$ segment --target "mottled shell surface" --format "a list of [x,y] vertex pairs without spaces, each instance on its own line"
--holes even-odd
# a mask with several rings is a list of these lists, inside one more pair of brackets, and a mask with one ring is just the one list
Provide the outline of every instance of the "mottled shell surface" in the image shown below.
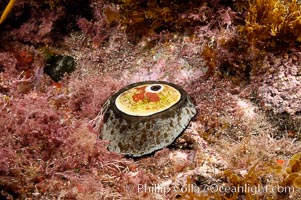
[[180,87],[171,83],[160,81],[147,81],[132,84],[120,90],[110,98],[108,107],[104,116],[104,123],[101,132],[101,139],[110,141],[108,148],[109,150],[126,155],[136,157],[144,156],[169,145],[183,132],[188,125],[190,121],[196,114],[196,109],[187,93]]

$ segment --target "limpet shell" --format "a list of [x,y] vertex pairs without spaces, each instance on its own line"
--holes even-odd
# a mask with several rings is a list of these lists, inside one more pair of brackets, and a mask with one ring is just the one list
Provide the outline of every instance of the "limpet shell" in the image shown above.
[[129,85],[120,90],[109,99],[109,104],[104,115],[104,123],[101,132],[101,139],[109,141],[108,150],[130,156],[137,157],[144,156],[169,145],[185,130],[191,120],[197,113],[196,109],[187,93],[180,87],[174,84],[162,81],[146,81]]

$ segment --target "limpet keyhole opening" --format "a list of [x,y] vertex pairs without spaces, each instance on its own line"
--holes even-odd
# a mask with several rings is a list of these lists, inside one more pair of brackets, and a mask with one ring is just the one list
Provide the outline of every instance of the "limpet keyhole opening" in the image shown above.
[[149,88],[153,91],[158,91],[162,88],[161,87],[160,85],[154,85]]

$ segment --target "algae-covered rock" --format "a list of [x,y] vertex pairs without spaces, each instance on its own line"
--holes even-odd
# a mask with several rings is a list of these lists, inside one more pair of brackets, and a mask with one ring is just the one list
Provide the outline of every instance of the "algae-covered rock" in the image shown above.
[[76,66],[74,58],[70,56],[56,55],[52,55],[47,59],[45,68],[44,69],[45,73],[49,75],[52,79],[53,80],[57,82],[61,80],[63,77],[65,73],[69,73],[73,72],[76,68]]
[[146,81],[132,84],[122,89],[112,96],[109,102],[109,106],[104,117],[104,124],[102,130],[102,139],[110,141],[109,150],[126,155],[137,157],[152,153],[153,152],[169,145],[184,131],[190,121],[196,114],[196,109],[187,93],[180,87],[171,83],[160,81]]

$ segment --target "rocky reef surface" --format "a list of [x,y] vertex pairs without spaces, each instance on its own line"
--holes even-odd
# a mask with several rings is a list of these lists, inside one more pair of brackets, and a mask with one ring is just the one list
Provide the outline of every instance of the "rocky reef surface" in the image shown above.
[[[144,1],[140,3],[133,1],[54,1],[20,0],[15,3],[7,18],[0,27],[0,194],[3,199],[206,199],[299,199],[301,195],[301,86],[301,65],[300,42],[298,32],[299,25],[295,18],[301,9],[298,1],[241,1],[191,1],[184,5],[176,0],[170,5],[163,1]],[[120,89],[129,84],[147,80],[166,81],[180,85],[190,96],[197,109],[197,114],[183,134],[172,144],[150,155],[139,158],[124,157],[107,149],[109,141],[99,139],[102,122],[101,108],[108,98]],[[290,27],[278,25],[282,19],[285,23],[291,19]],[[2,14],[8,1],[0,3]],[[271,21],[278,29],[265,25]],[[260,2],[267,7],[261,7]]]

